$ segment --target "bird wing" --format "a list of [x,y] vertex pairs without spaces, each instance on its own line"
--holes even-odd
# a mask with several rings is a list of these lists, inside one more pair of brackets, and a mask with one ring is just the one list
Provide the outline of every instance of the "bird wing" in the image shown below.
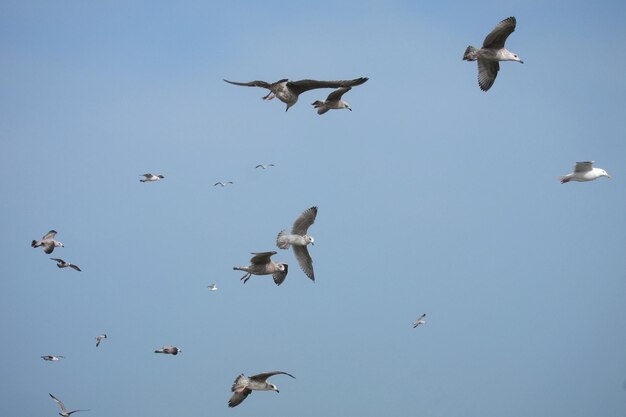
[[489,61],[482,59],[478,59],[478,81],[480,88],[484,91],[488,91],[491,87],[495,81],[497,74],[499,70],[499,63],[496,61]]
[[55,246],[53,242],[51,241],[47,241],[43,243],[44,251],[47,254],[51,254],[54,250]]
[[90,409],[76,409],[78,410],[74,410],[67,413],[68,415],[68,416],[74,413],[82,411],[90,411]]
[[241,86],[258,87],[269,89],[271,88],[271,84],[267,82],[258,80],[249,82],[236,82],[223,79],[226,82],[235,85]]
[[299,264],[304,273],[312,280],[315,280],[314,276],[313,263],[312,259],[308,251],[307,246],[292,246],[294,253]]
[[60,263],[64,263],[65,261],[63,259],[59,258],[49,258],[52,260]]
[[304,211],[295,221],[292,227],[292,233],[299,235],[305,235],[307,232],[309,227],[314,223],[317,213],[318,209],[314,206]]
[[61,410],[61,411],[65,413],[67,411],[64,405],[60,400],[50,393],[49,394],[53,400],[57,403]]
[[55,230],[51,230],[43,236],[42,240],[54,239],[57,233]]
[[344,94],[349,91],[350,91],[352,87],[342,87],[334,91],[329,94],[326,100],[329,101],[336,101],[340,100],[343,95]]
[[154,176],[154,175],[150,173],[146,173],[141,176],[143,176],[147,178],[150,178]]
[[69,266],[75,270],[80,272],[81,270],[78,266],[74,264],[70,264]]
[[312,80],[308,79],[296,81],[291,81],[287,83],[287,87],[296,94],[300,94],[304,92],[308,91],[312,89],[323,88],[331,88],[350,87],[360,85],[366,82],[368,80],[367,76],[351,80],[322,81]]
[[489,33],[485,39],[483,44],[483,48],[498,48],[496,49],[504,48],[505,42],[508,37],[515,29],[516,25],[516,18],[511,16],[503,20],[497,24],[493,30]]
[[256,256],[253,256],[250,261],[253,264],[259,265],[263,265],[269,263],[270,261],[271,256],[272,256],[278,252],[274,251],[271,251],[269,252],[255,253],[251,253]]
[[277,285],[281,285],[284,281],[288,273],[288,265],[284,263],[283,262],[284,271],[279,271],[275,272],[272,276],[274,281]]
[[264,382],[270,377],[274,375],[282,374],[287,375],[295,379],[296,378],[292,375],[288,373],[281,371],[273,371],[271,372],[261,373],[256,375],[250,376],[249,379],[253,379],[257,381]]
[[594,161],[584,161],[582,162],[577,162],[574,169],[574,172],[587,172],[592,170]]
[[232,408],[238,405],[246,399],[248,395],[252,392],[249,388],[242,388],[234,392],[228,402],[228,406]]

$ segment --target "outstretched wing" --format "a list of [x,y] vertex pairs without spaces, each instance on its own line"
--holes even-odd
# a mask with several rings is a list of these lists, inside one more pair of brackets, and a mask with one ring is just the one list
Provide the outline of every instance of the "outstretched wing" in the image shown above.
[[284,263],[282,264],[285,270],[275,272],[272,276],[274,281],[277,285],[281,285],[284,281],[288,273],[288,265]]
[[64,263],[64,260],[60,258],[49,258],[52,260],[60,263]]
[[46,241],[43,246],[44,248],[44,252],[47,254],[51,254],[54,250],[55,246],[53,242],[51,241]]
[[248,377],[255,380],[265,382],[268,378],[275,375],[282,374],[287,375],[295,379],[296,378],[292,375],[288,373],[281,371],[274,371],[270,372],[262,373],[252,376]]
[[241,390],[235,391],[231,397],[228,402],[228,406],[232,408],[238,405],[243,402],[252,391],[250,389],[246,388],[242,388]]
[[364,83],[368,80],[367,76],[351,80],[322,81],[308,79],[290,82],[287,83],[287,87],[296,94],[300,94],[307,91],[314,89],[323,88],[330,88],[351,87],[359,85]]
[[314,222],[317,214],[318,208],[314,206],[304,211],[295,221],[292,227],[292,234],[303,235],[307,233],[308,229]]
[[340,100],[343,95],[344,94],[349,91],[350,91],[352,87],[342,87],[330,93],[327,98],[327,101],[336,101]]
[[68,265],[75,270],[80,272],[82,270],[76,265],[72,264]]
[[495,81],[497,74],[499,70],[499,63],[496,61],[489,61],[482,59],[478,59],[478,81],[481,91],[488,91],[491,87]]
[[278,252],[275,251],[271,251],[269,252],[255,253],[251,253],[256,256],[251,258],[250,262],[253,264],[261,265],[269,263],[270,261],[271,256],[272,256]]
[[582,162],[577,162],[574,169],[574,172],[584,172],[591,171],[594,161],[584,161]]
[[263,88],[270,89],[271,85],[270,83],[264,81],[256,80],[258,81],[244,82],[236,82],[223,79],[226,82],[235,85],[242,86],[255,87],[259,87]]
[[494,29],[489,33],[485,39],[483,44],[483,48],[495,48],[499,49],[504,48],[505,42],[508,37],[515,29],[516,25],[516,18],[511,16],[505,19],[498,23]]
[[43,236],[42,240],[54,239],[57,233],[55,230],[51,230]]
[[57,403],[63,413],[64,413],[67,411],[64,405],[60,400],[50,393],[49,394],[53,400]]
[[313,263],[312,259],[308,251],[307,246],[292,246],[294,253],[299,264],[304,273],[312,280],[315,281],[313,267],[312,263]]

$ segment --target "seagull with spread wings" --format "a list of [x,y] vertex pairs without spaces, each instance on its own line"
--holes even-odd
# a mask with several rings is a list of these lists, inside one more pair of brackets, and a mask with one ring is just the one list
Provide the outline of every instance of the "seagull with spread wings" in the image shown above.
[[276,385],[265,382],[269,377],[280,374],[287,375],[295,379],[295,377],[288,373],[280,371],[274,371],[259,374],[248,377],[241,374],[237,377],[232,386],[231,390],[233,394],[228,402],[228,407],[234,407],[242,403],[253,390],[268,391],[275,391],[278,393],[279,391]]
[[421,325],[426,324],[426,319],[425,321],[426,314],[422,314],[413,324],[413,328],[415,328]]
[[233,270],[245,271],[246,273],[241,279],[245,284],[252,275],[272,275],[274,281],[277,285],[281,285],[284,281],[288,273],[288,265],[285,263],[276,263],[271,260],[271,257],[277,253],[276,251],[269,251],[271,252],[253,253],[253,256],[250,261],[252,265],[240,267],[233,267]]
[[297,218],[293,224],[290,235],[286,230],[282,230],[277,236],[276,243],[279,249],[287,249],[291,246],[298,262],[302,270],[311,280],[315,281],[312,259],[307,249],[307,245],[314,244],[314,238],[308,235],[308,229],[314,222],[318,212],[318,208],[314,206],[306,210]]
[[299,95],[309,90],[321,88],[332,88],[351,87],[361,85],[368,80],[367,76],[351,80],[321,81],[308,79],[296,81],[290,81],[286,78],[273,83],[269,83],[264,81],[236,82],[224,79],[224,81],[233,85],[264,88],[271,91],[261,99],[266,100],[270,100],[276,97],[287,105],[286,111],[297,102]]
[[56,262],[57,262],[57,267],[60,268],[65,268],[69,267],[75,270],[80,272],[81,271],[80,267],[76,265],[69,262],[67,262],[60,258],[49,258],[52,260]]
[[58,361],[62,358],[66,358],[64,356],[58,355],[44,355],[40,357],[45,361]]
[[55,230],[51,230],[43,236],[41,240],[32,240],[31,245],[34,249],[43,245],[44,251],[47,254],[51,254],[54,250],[55,247],[64,247],[63,243],[56,241],[55,237],[57,233]]
[[350,104],[342,100],[342,96],[347,92],[351,90],[351,87],[343,87],[334,91],[329,94],[325,101],[318,100],[312,103],[312,104],[317,111],[318,115],[322,115],[331,109],[347,109],[352,111]]
[[164,177],[164,176],[159,174],[157,175],[149,173],[148,173],[141,175],[145,178],[141,179],[140,178],[140,182],[144,182],[142,183],[148,182],[152,182],[159,181],[165,178]]
[[488,34],[483,43],[482,48],[476,48],[472,46],[468,46],[463,56],[463,60],[472,61],[478,61],[478,81],[480,89],[484,91],[488,91],[495,81],[499,68],[499,61],[516,61],[523,64],[523,61],[515,54],[509,51],[505,47],[505,42],[510,34],[515,30],[516,24],[516,18],[511,16],[499,22],[493,30]]
[[102,334],[95,337],[96,341],[96,347],[98,347],[102,340],[108,338],[106,334]]
[[235,183],[232,181],[228,181],[222,182],[224,181],[220,181],[216,183],[215,182],[214,186],[218,186],[225,187],[227,185],[231,185]]
[[574,172],[560,177],[559,178],[562,184],[572,181],[583,182],[596,180],[598,178],[603,177],[612,178],[604,169],[597,168],[593,168],[594,161],[585,161],[583,162],[577,162],[574,169]]
[[160,349],[155,350],[154,353],[158,353],[176,355],[181,352],[183,350],[175,346],[170,345],[166,345],[168,346],[165,346]]
[[268,168],[269,167],[274,167],[275,165],[271,163],[267,164],[260,164],[256,165],[255,169],[262,168],[264,170]]
[[57,403],[61,410],[62,411],[58,414],[64,417],[68,417],[72,414],[81,411],[91,411],[87,409],[85,410],[78,409],[80,410],[67,411],[66,407],[64,405],[60,400],[50,393],[49,392],[50,397]]

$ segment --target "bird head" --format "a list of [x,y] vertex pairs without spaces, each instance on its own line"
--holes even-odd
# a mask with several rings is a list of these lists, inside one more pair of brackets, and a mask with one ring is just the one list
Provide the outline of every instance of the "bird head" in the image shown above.
[[308,235],[305,235],[305,240],[307,244],[313,244],[314,246],[314,241],[315,241],[313,237]]
[[282,272],[284,272],[285,268],[285,264],[278,264],[278,270]]
[[55,247],[64,247],[64,244],[60,242],[55,242]]
[[511,54],[511,58],[510,60],[519,62],[523,64],[524,62],[518,57],[519,56],[515,54]]
[[601,176],[605,176],[609,178],[613,178],[604,170],[601,170]]
[[278,393],[279,393],[279,391],[276,385],[272,384],[269,384],[270,390],[275,391]]

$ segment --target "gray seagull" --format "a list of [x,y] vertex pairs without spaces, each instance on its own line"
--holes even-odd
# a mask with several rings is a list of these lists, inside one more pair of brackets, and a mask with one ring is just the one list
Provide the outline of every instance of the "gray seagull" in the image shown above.
[[483,47],[479,49],[472,46],[468,46],[463,56],[463,60],[472,61],[478,61],[478,83],[482,91],[488,91],[495,81],[499,68],[499,61],[516,61],[523,64],[523,61],[515,54],[509,51],[504,47],[506,39],[515,30],[516,24],[516,18],[511,16],[503,20],[488,34],[483,43]]
[[594,161],[585,161],[583,162],[577,162],[574,169],[574,172],[560,177],[559,178],[562,184],[572,181],[582,182],[591,181],[604,176],[608,178],[612,177],[603,169],[597,168],[593,168]]
[[96,347],[98,347],[102,340],[108,338],[106,334],[102,334],[95,337],[96,341]]
[[158,353],[176,355],[180,352],[182,352],[182,350],[176,346],[168,345],[166,346],[165,346],[160,349],[155,350],[154,353]]
[[77,265],[67,262],[60,258],[49,258],[52,260],[56,262],[57,262],[57,267],[60,268],[65,268],[69,267],[77,271],[81,271],[80,267],[77,266]]
[[51,254],[54,250],[55,247],[64,247],[63,243],[59,242],[54,239],[57,233],[55,230],[51,230],[43,236],[41,240],[32,240],[31,245],[34,249],[43,245],[44,251],[47,254]]
[[63,403],[53,395],[49,392],[50,397],[57,403],[61,410],[62,411],[58,414],[64,417],[68,417],[72,414],[81,411],[90,411],[89,409],[83,410],[76,410],[70,411],[68,412]]
[[279,391],[276,385],[265,382],[270,376],[281,374],[287,375],[295,379],[295,377],[288,373],[280,371],[274,371],[258,374],[253,376],[247,377],[241,374],[236,378],[231,388],[233,394],[228,402],[228,407],[234,407],[242,403],[253,390],[266,391],[275,391],[278,393]]
[[58,361],[62,358],[66,358],[64,356],[58,355],[44,355],[40,357],[45,361]]
[[254,256],[250,259],[251,264],[250,266],[238,267],[233,267],[233,270],[245,271],[246,273],[241,279],[245,284],[252,275],[269,275],[271,274],[276,285],[281,285],[284,281],[288,273],[288,265],[284,263],[276,263],[271,261],[272,256],[278,252],[274,251],[269,251],[271,252],[252,253]]
[[352,110],[348,103],[342,100],[342,96],[347,92],[351,90],[351,87],[343,87],[334,91],[329,94],[325,101],[320,101],[318,100],[312,103],[312,104],[317,110],[318,115],[322,115],[331,109],[345,109]]
[[164,179],[164,176],[159,174],[160,175],[156,175],[149,173],[148,173],[141,175],[145,178],[141,179],[140,178],[140,182],[152,182],[159,181],[162,179]]
[[297,102],[299,95],[309,90],[321,88],[334,88],[358,86],[364,83],[368,80],[367,76],[351,80],[321,81],[308,79],[296,81],[290,81],[286,78],[273,83],[269,83],[264,81],[236,82],[224,79],[224,81],[231,84],[240,86],[259,87],[271,90],[268,94],[261,99],[266,100],[270,100],[276,97],[287,105],[286,111]]
[[314,276],[313,263],[312,259],[308,252],[307,245],[314,244],[314,238],[307,234],[309,227],[314,223],[318,209],[317,207],[311,207],[303,212],[295,221],[292,226],[291,235],[286,230],[282,230],[277,236],[276,241],[277,246],[281,249],[287,249],[291,246],[298,262],[302,270],[311,280],[315,280]]
[[426,318],[426,314],[422,314],[413,324],[413,328],[415,328],[426,323],[425,316]]

